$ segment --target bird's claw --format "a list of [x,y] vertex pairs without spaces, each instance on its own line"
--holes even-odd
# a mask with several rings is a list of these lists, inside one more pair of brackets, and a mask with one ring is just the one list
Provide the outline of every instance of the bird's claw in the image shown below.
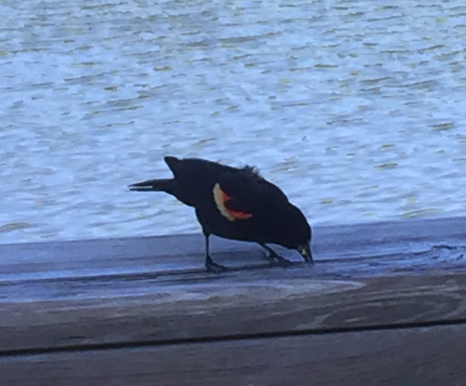
[[227,269],[225,266],[214,263],[215,264],[206,265],[207,272],[216,273],[220,273],[226,270]]
[[207,271],[213,273],[219,273],[224,271],[228,269],[224,266],[216,263],[209,257],[210,258],[206,258],[205,265]]
[[293,265],[293,263],[289,260],[277,254],[270,254],[268,257],[269,261],[271,266],[276,266],[287,267]]

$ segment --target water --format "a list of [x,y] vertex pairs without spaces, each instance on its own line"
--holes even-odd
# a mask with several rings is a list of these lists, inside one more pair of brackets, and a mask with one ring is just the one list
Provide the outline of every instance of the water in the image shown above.
[[0,35],[0,243],[195,232],[199,229],[192,210],[163,194],[129,193],[127,184],[152,177],[170,175],[161,158],[165,155],[204,157],[234,165],[257,164],[263,175],[283,188],[293,202],[303,209],[312,224],[356,222],[423,217],[464,215],[466,207],[466,107],[466,6],[463,1],[431,2],[408,0],[391,5],[384,1],[189,1],[150,2],[146,1],[21,1],[2,1]]

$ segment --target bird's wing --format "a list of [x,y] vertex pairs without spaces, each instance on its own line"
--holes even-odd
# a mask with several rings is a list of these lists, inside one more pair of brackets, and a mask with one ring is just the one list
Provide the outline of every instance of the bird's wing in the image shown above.
[[217,207],[223,216],[230,220],[246,220],[252,217],[264,217],[274,211],[276,207],[288,203],[286,195],[276,186],[258,176],[255,178],[245,178],[241,176],[237,178],[225,178],[216,183],[213,190],[214,200]]

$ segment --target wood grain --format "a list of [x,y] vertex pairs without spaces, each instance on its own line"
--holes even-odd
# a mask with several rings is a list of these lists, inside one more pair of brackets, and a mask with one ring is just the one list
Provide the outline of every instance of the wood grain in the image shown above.
[[182,344],[146,348],[92,351],[0,358],[0,384],[11,386],[102,386],[152,385],[195,386],[207,385],[302,386],[352,386],[356,385],[399,386],[436,386],[440,385],[463,386],[466,375],[464,360],[466,353],[466,327],[462,325],[411,329],[300,336],[264,339],[247,339],[235,341]]
[[23,350],[43,350],[98,345],[123,345],[128,343],[149,342],[155,343],[204,338],[265,335],[283,332],[326,331],[406,324],[428,324],[433,322],[462,320],[466,318],[466,265],[464,256],[465,218],[328,227],[315,227],[315,244],[316,266],[311,269],[300,262],[290,268],[268,267],[259,248],[252,245],[217,239],[214,247],[219,261],[233,268],[221,275],[207,274],[202,267],[202,237],[198,235],[130,239],[77,241],[0,246],[0,355]]
[[18,386],[141,385],[314,385],[351,386],[355,384],[398,385],[464,385],[466,372],[462,363],[465,356],[466,320],[466,217],[330,227],[315,227],[313,247],[316,266],[309,270],[293,252],[279,249],[281,254],[296,261],[290,268],[269,267],[260,248],[250,244],[215,239],[212,246],[215,260],[231,268],[219,275],[205,273],[203,266],[203,244],[201,235],[0,245],[0,385]]
[[298,270],[295,276],[288,270],[280,275],[264,275],[254,278],[245,274],[233,279],[208,282],[196,281],[188,285],[159,287],[159,294],[138,296],[110,297],[104,291],[101,298],[75,299],[15,303],[0,305],[0,354],[15,350],[58,348],[87,345],[123,344],[127,342],[151,342],[156,343],[190,339],[260,335],[284,332],[315,331],[362,328],[378,326],[397,326],[403,324],[427,324],[435,322],[466,320],[466,274],[437,275],[430,274],[372,278],[350,281],[321,280],[295,277],[303,270]]
[[[124,276],[137,274],[182,272],[203,269],[203,236],[191,235],[89,240],[0,245],[0,283],[9,283],[20,280],[77,277],[90,277],[106,275]],[[384,264],[389,263],[391,268],[428,267],[437,266],[441,263],[464,263],[465,258],[459,258],[466,248],[466,217],[428,220],[408,220],[400,222],[392,222],[313,227],[313,238],[312,247],[317,267],[324,264],[331,266],[342,261],[353,262],[350,268],[355,268],[360,261],[364,267],[370,262],[383,270]],[[264,255],[261,248],[252,244],[226,240],[212,237],[212,254],[216,261],[234,267],[263,267],[267,264],[260,260]],[[299,262],[303,261],[296,252],[276,248],[285,256]],[[444,246],[449,248],[438,248]]]

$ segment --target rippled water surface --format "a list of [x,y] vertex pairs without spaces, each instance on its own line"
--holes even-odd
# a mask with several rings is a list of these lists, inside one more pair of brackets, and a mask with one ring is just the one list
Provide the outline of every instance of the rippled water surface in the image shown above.
[[127,184],[154,176],[166,177],[170,175],[161,158],[165,155],[202,157],[235,165],[258,165],[263,175],[283,188],[293,202],[302,208],[312,223],[340,223],[466,214],[466,5],[462,0],[438,1],[402,0],[392,4],[385,1],[155,1],[14,1],[1,1],[0,53],[0,243],[191,232],[199,229],[192,211],[165,194],[128,193]]

